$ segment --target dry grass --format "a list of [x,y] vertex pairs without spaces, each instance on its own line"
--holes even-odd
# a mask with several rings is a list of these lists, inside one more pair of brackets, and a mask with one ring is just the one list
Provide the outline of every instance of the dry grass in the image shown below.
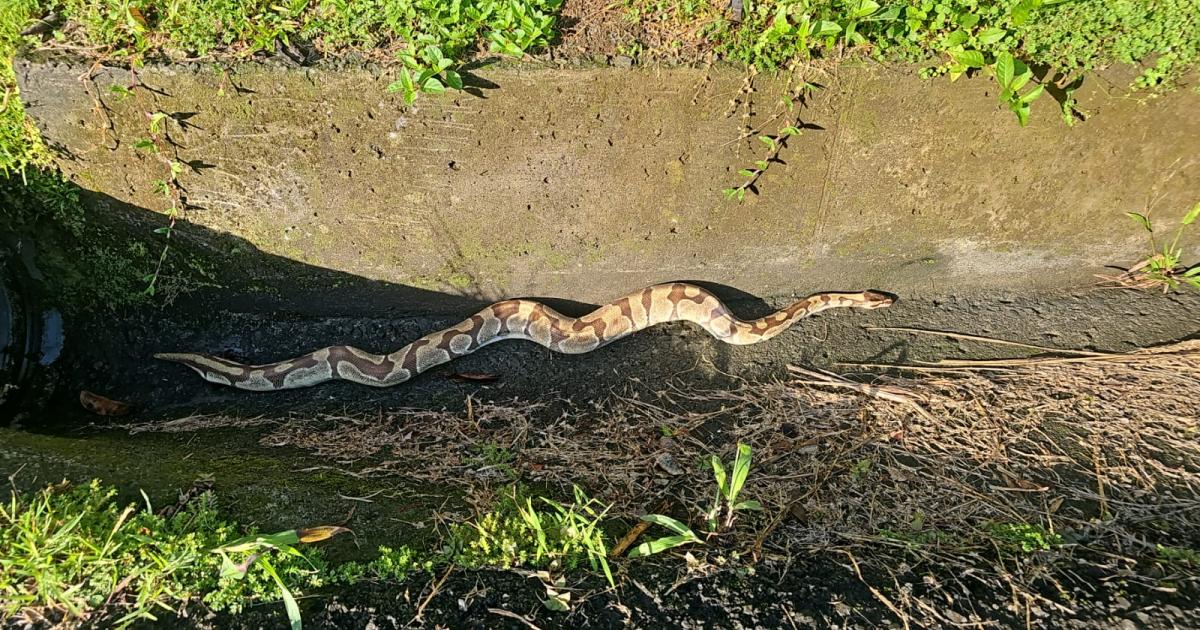
[[[481,404],[470,400],[465,413],[395,410],[373,416],[284,419],[269,424],[261,443],[304,449],[353,475],[402,477],[406,484],[451,486],[481,500],[512,480],[566,487],[575,482],[614,506],[612,514],[632,517],[665,504],[697,525],[713,491],[706,457],[713,452],[729,460],[737,440],[752,445],[755,460],[745,492],[767,507],[762,519],[746,519],[725,545],[781,561],[832,550],[859,564],[924,582],[922,597],[899,585],[885,603],[920,623],[975,623],[934,606],[937,592],[983,586],[1013,593],[1012,614],[1038,600],[1046,608],[1066,610],[1071,606],[1040,595],[1063,581],[1091,584],[1097,576],[1114,576],[1149,588],[1174,589],[1196,581],[1196,567],[1162,561],[1156,545],[1200,548],[1200,340],[1128,354],[1071,352],[1009,361],[946,361],[914,367],[917,376],[875,376],[854,382],[828,373],[797,370],[797,381],[749,384],[733,391],[696,391],[672,384],[650,399],[627,393],[584,406],[564,402]],[[995,533],[996,524],[1032,524],[1058,542],[1050,552],[1021,551]],[[170,422],[160,428],[245,426],[246,419],[207,417]],[[937,575],[955,574],[960,585],[938,583]]]

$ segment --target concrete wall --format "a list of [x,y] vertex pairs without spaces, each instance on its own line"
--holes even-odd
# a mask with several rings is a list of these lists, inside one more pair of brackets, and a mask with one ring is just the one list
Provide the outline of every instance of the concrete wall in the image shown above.
[[[1128,265],[1145,255],[1145,236],[1121,213],[1153,207],[1152,218],[1171,227],[1200,196],[1200,96],[1188,88],[1160,97],[1128,96],[1102,79],[1090,80],[1078,96],[1092,119],[1069,129],[1048,96],[1035,104],[1032,124],[1023,130],[995,101],[994,84],[984,79],[924,81],[877,66],[847,67],[818,80],[827,87],[801,115],[805,123],[820,126],[793,140],[744,203],[725,201],[719,189],[740,182],[736,171],[764,155],[754,138],[738,140],[747,103],[738,71],[714,69],[549,69],[524,66],[480,71],[477,93],[420,98],[412,107],[384,90],[390,78],[367,69],[294,69],[244,64],[228,75],[212,68],[147,68],[137,76],[147,86],[122,99],[109,85],[130,83],[129,72],[101,69],[91,82],[80,81],[83,66],[26,62],[19,68],[29,112],[64,156],[60,166],[82,186],[153,211],[165,207],[152,183],[163,176],[163,164],[132,145],[147,133],[149,111],[183,114],[186,125],[168,125],[180,159],[198,167],[181,176],[197,233],[231,233],[269,254],[374,280],[488,299],[514,295],[558,296],[596,304],[658,280],[691,279],[724,283],[758,295],[784,295],[828,289],[871,287],[905,294],[981,289],[1022,290],[1086,284],[1104,264]],[[777,129],[779,86],[760,78],[748,103],[752,121]]]

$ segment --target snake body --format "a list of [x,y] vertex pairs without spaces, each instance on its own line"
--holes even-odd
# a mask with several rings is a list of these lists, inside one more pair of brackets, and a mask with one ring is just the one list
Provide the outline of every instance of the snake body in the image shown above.
[[209,355],[192,353],[159,353],[154,357],[187,365],[209,382],[255,391],[270,391],[307,387],[338,379],[382,388],[400,384],[427,370],[495,342],[510,339],[530,340],[562,354],[579,354],[589,352],[651,326],[672,321],[694,321],[719,340],[736,345],[753,344],[773,338],[803,318],[828,309],[844,307],[874,309],[889,306],[894,298],[875,291],[815,294],[763,318],[746,322],[734,316],[716,296],[701,287],[685,283],[669,283],[651,286],[600,307],[580,318],[568,317],[539,302],[523,299],[511,299],[494,303],[451,328],[429,334],[389,354],[380,356],[348,345],[329,346],[292,359],[259,365],[248,365]]

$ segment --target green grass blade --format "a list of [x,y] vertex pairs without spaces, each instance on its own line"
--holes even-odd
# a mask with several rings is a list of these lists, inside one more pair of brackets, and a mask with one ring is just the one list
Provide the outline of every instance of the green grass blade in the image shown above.
[[641,517],[641,520],[666,527],[680,535],[697,538],[696,534],[685,524],[677,520],[667,516],[658,514],[646,514]]
[[701,542],[694,536],[668,536],[644,543],[640,544],[626,555],[630,558],[644,557],[652,555],[686,544],[696,542]]

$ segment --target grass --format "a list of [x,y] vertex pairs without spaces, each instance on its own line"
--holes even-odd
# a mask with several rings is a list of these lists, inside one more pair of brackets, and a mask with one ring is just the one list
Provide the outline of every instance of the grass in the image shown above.
[[[204,493],[170,516],[152,511],[147,498],[144,504],[119,505],[115,500],[116,490],[94,481],[88,486],[53,485],[29,496],[14,492],[6,505],[0,506],[0,609],[6,617],[44,623],[69,625],[82,620],[119,628],[200,602],[213,610],[237,612],[253,603],[280,599],[282,583],[293,589],[320,586],[320,554],[285,553],[283,548],[234,550],[219,554],[213,551],[238,540],[238,525],[220,518],[211,493]],[[242,577],[233,577],[222,572],[223,561],[249,565]]]
[[300,623],[295,594],[330,585],[350,586],[364,581],[396,583],[450,565],[468,569],[524,567],[562,575],[585,566],[614,582],[607,558],[606,535],[600,526],[609,508],[576,489],[568,502],[529,496],[511,485],[490,511],[451,526],[443,542],[428,549],[379,547],[377,557],[366,562],[327,563],[318,549],[301,554],[297,546],[326,539],[344,530],[339,527],[320,527],[240,537],[237,524],[220,517],[211,490],[198,493],[176,509],[154,512],[148,502],[122,505],[115,500],[117,489],[94,481],[88,486],[52,485],[28,496],[14,491],[8,503],[0,507],[0,610],[6,617],[66,625],[84,621],[118,628],[196,606],[237,614],[252,604],[282,600],[294,625]]
[[0,174],[0,176],[7,176],[24,171],[28,168],[47,167],[50,163],[50,156],[31,120],[26,117],[13,70],[12,59],[21,40],[20,34],[37,8],[37,0],[7,0],[0,4]]

